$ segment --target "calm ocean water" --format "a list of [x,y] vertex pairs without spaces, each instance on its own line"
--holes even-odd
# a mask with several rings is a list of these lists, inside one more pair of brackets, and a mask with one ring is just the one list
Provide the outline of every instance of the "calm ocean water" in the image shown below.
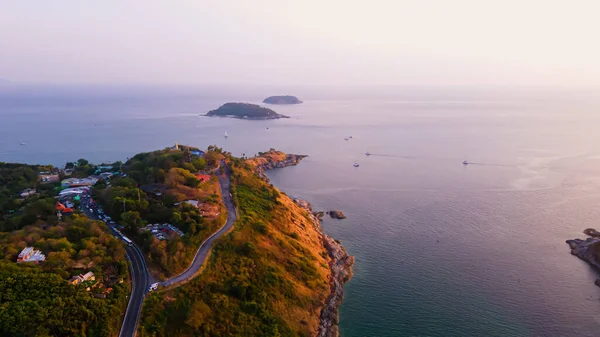
[[[276,88],[146,88],[104,87],[62,88],[0,86],[0,161],[61,164],[83,157],[94,162],[124,160],[135,153],[170,146],[175,142],[204,147],[215,143],[236,155],[254,153],[273,147],[290,153],[309,154],[301,165],[271,172],[272,183],[289,194],[310,201],[317,210],[340,209],[349,217],[343,221],[324,220],[324,230],[341,241],[356,260],[354,278],[348,283],[340,317],[341,336],[600,336],[600,290],[593,282],[600,274],[570,254],[564,240],[583,236],[581,230],[600,225],[600,101],[585,93],[530,90],[509,93],[498,89],[490,90],[431,88],[292,88],[282,92]],[[265,96],[288,92],[306,101],[303,105],[275,107],[277,111],[293,118],[273,121],[248,121],[197,116],[228,101],[260,102]],[[460,165],[465,156],[473,165]]]

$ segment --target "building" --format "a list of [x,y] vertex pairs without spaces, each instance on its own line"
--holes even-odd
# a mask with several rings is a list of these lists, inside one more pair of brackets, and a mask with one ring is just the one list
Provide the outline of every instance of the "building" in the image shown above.
[[64,179],[60,184],[64,187],[72,187],[70,188],[77,187],[88,186],[92,186],[99,180],[98,177],[92,176],[91,176],[87,178],[70,178]]
[[17,259],[17,263],[26,262],[33,262],[37,264],[41,261],[44,261],[46,257],[45,256],[41,251],[37,250],[36,249],[35,251],[33,247],[25,247],[19,254]]
[[26,189],[20,192],[20,197],[22,198],[26,198],[35,194],[36,193],[36,189]]
[[201,203],[197,200],[188,200],[184,201],[184,202],[197,208],[202,204],[203,203]]
[[190,152],[191,154],[196,156],[203,157],[205,154],[205,152],[200,150],[191,150]]
[[100,177],[103,179],[107,180],[111,178],[113,175],[113,173],[109,172],[102,172],[104,173],[100,173]]
[[72,195],[79,195],[83,194],[87,191],[89,191],[89,187],[76,187],[72,188],[67,188],[61,191],[58,196],[61,197],[66,197]]
[[88,272],[85,274],[80,274],[72,277],[69,281],[70,284],[76,285],[86,281],[95,281],[95,274],[92,272]]
[[92,272],[88,272],[82,276],[83,281],[95,281],[95,274]]
[[81,281],[81,280],[78,274],[77,276],[73,276],[70,280],[69,278],[69,283],[73,285],[76,285],[80,283]]

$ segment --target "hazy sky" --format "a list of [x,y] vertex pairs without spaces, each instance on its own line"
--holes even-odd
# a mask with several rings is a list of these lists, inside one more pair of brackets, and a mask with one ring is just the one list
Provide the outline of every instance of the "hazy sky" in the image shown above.
[[600,19],[600,1],[567,0],[442,0],[388,1],[366,0],[304,0],[292,1],[278,0],[112,1],[51,0],[46,1],[1,0],[0,5],[0,77],[14,81],[117,83],[194,83],[319,84],[446,85],[497,84],[600,85]]

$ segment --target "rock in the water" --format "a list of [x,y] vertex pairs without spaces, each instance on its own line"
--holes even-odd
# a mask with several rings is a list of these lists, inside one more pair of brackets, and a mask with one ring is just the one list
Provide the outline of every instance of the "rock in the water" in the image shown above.
[[337,211],[333,210],[328,212],[331,218],[340,219],[346,219],[346,216],[340,211]]
[[595,229],[591,228],[588,228],[584,230],[584,234],[585,234],[591,237],[600,237],[600,232]]
[[313,213],[320,221],[323,218],[325,213],[322,211],[318,211],[320,212],[315,212]]

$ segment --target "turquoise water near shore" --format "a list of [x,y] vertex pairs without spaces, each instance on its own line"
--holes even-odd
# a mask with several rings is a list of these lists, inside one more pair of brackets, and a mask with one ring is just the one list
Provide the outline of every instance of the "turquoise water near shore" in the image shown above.
[[[420,88],[390,88],[372,92],[350,88],[297,88],[292,92],[306,103],[299,105],[274,107],[276,111],[293,118],[273,121],[249,121],[197,116],[228,101],[260,102],[264,97],[281,93],[273,88],[80,88],[17,87],[0,87],[0,161],[61,164],[83,157],[95,162],[122,160],[138,152],[169,146],[176,142],[204,147],[215,143],[236,155],[256,153],[273,147],[291,153],[310,155],[298,166],[269,172],[273,184],[288,194],[308,200],[316,210],[340,209],[349,217],[345,221],[323,220],[324,231],[341,241],[356,260],[354,277],[346,286],[346,296],[341,309],[340,326],[342,336],[596,336],[600,334],[600,291],[593,282],[600,274],[570,254],[564,240],[580,237],[583,229],[597,226],[600,213],[600,131],[600,101],[584,93],[563,92]],[[465,155],[472,165],[462,166]]]

